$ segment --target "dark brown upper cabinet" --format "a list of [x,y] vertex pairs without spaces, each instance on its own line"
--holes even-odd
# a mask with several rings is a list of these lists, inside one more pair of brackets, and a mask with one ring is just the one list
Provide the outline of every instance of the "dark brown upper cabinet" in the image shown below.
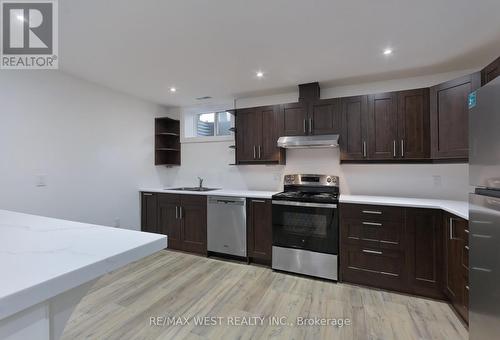
[[320,90],[319,83],[299,84],[299,102],[282,105],[284,116],[284,136],[291,136],[313,135],[336,134],[340,133],[341,129],[341,114],[340,99],[336,98],[320,100]]
[[481,72],[481,85],[483,86],[494,79],[500,75],[500,57],[494,61],[484,68]]
[[236,164],[285,164],[285,154],[284,150],[277,147],[277,140],[282,135],[283,127],[283,111],[280,105],[268,106],[239,109],[236,112]]
[[430,159],[430,124],[429,101],[429,89],[425,88],[398,92],[398,129],[399,157],[406,159]]
[[339,134],[341,131],[341,100],[338,98],[333,98],[331,99],[317,100],[310,103],[309,106],[308,122],[309,134],[315,135],[334,134]]
[[372,95],[369,96],[369,104],[368,141],[369,139],[368,155],[369,159],[383,160],[388,159],[394,159],[398,157],[398,153],[397,108],[397,93],[391,92]]
[[283,133],[284,136],[299,136],[308,134],[308,129],[307,104],[299,102],[295,103],[283,104],[282,106],[284,126]]
[[362,160],[367,159],[368,155],[367,145],[368,143],[367,139],[368,105],[368,96],[354,96],[354,97],[341,98],[341,134],[339,142],[341,154],[341,160]]
[[434,159],[441,159],[467,160],[469,151],[468,140],[468,95],[480,87],[480,73],[478,72],[473,74],[449,81],[433,87],[430,90],[431,157]]

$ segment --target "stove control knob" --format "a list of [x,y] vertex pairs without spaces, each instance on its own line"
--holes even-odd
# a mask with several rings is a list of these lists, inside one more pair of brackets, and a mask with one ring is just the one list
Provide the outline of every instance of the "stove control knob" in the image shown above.
[[332,178],[331,177],[327,177],[326,181],[328,182],[326,183],[331,183],[332,182]]

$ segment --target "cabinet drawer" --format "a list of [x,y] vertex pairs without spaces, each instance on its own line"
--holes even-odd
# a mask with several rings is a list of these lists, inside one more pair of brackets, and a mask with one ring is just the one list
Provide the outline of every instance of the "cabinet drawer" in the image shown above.
[[390,250],[353,246],[343,246],[341,253],[341,257],[343,280],[347,282],[359,283],[382,288],[392,289],[400,291],[405,291],[406,287],[405,283],[406,279],[405,262],[405,257],[403,252],[395,250]]
[[389,221],[397,223],[403,223],[403,208],[399,207],[387,206],[371,205],[349,204],[341,204],[341,214],[342,218],[376,221]]
[[369,247],[374,247],[378,249],[403,249],[404,245],[403,230],[403,223],[378,220],[374,220],[370,218],[362,219],[343,219],[341,223],[341,234],[342,242],[348,244]]
[[180,195],[178,194],[158,193],[158,199],[159,203],[164,203],[162,204],[170,203],[179,204],[180,206]]

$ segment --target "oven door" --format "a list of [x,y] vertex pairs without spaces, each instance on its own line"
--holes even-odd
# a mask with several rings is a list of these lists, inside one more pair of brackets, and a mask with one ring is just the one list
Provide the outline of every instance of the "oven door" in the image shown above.
[[273,228],[273,245],[277,246],[302,249],[331,254],[338,254],[338,240],[339,236],[338,227],[338,212],[336,204],[316,203],[273,200],[272,210]]

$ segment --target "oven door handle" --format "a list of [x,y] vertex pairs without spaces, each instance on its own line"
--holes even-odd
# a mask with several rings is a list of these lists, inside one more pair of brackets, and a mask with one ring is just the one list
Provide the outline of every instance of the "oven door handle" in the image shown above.
[[288,206],[306,207],[317,208],[336,209],[338,204],[320,203],[298,202],[294,201],[290,201],[272,200],[272,204]]

